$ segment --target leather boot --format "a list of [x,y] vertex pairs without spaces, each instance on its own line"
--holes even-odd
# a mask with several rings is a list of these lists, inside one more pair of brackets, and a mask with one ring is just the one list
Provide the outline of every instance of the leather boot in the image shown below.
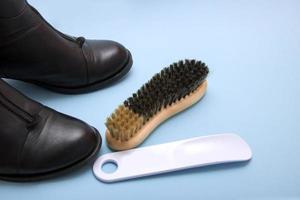
[[0,77],[26,81],[52,90],[57,92],[68,93],[81,93],[93,91],[101,88],[123,77],[130,69],[132,65],[132,58],[130,53],[127,49],[117,42],[106,40],[89,40],[82,37],[75,37],[69,36],[60,32],[53,27],[30,5],[24,0],[0,0]]
[[41,179],[51,177],[70,170],[83,164],[95,156],[101,145],[101,137],[95,128],[90,126],[84,122],[69,116],[65,115],[34,101],[26,97],[0,79],[0,173],[0,179],[19,181],[28,181]]

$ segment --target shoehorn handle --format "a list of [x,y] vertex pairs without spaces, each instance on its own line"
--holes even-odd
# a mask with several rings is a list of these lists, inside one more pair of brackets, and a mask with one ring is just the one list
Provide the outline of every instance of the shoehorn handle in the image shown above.
[[[221,134],[209,136],[199,137],[169,143],[134,149],[118,152],[105,154],[97,159],[93,167],[94,174],[100,181],[107,182],[113,182],[164,173],[174,171],[216,164],[233,162],[246,161],[252,159],[252,153],[248,144],[240,137],[234,134]],[[113,173],[105,173],[102,169],[103,164],[111,162],[117,164],[117,170]]]

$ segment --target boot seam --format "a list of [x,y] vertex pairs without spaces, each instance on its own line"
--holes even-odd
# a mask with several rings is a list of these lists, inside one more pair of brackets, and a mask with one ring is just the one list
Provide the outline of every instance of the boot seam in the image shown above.
[[[22,146],[18,155],[18,164],[17,173],[22,173],[23,162],[23,158],[22,158],[26,148],[27,147],[28,139],[34,132],[35,131],[29,131],[26,137]],[[52,115],[52,113],[50,113],[44,120],[42,129],[41,129],[37,138],[39,138],[41,134],[45,128],[47,123]],[[44,109],[43,107],[38,113],[39,116],[41,112],[45,110]]]
[[81,51],[84,58],[86,73],[86,84],[89,84],[90,83],[89,70],[88,60],[87,55],[86,56],[84,49],[83,51],[83,46],[89,47],[88,46],[88,45],[86,41],[85,41],[81,48]]

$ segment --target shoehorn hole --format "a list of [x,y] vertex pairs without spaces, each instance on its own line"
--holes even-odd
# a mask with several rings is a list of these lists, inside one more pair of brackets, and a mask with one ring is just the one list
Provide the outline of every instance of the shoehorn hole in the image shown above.
[[108,160],[104,162],[101,167],[102,171],[108,174],[110,174],[116,172],[118,168],[118,165],[116,161],[112,160]]

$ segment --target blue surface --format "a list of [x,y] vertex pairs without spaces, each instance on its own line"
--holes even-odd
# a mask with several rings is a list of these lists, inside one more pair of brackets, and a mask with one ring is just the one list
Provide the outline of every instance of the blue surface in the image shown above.
[[[75,35],[83,35],[88,38],[100,38],[111,39],[121,42],[131,50],[134,58],[134,66],[128,76],[120,82],[106,89],[89,94],[70,96],[53,93],[31,85],[19,82],[9,82],[31,97],[51,107],[84,120],[98,128],[103,136],[105,129],[104,122],[107,116],[126,98],[134,92],[154,74],[171,63],[184,58],[197,58],[207,63],[211,70],[207,95],[200,103],[183,113],[171,119],[158,128],[142,146],[157,144],[204,135],[227,132],[235,132],[242,136],[252,147],[254,155],[253,160],[246,164],[233,164],[201,168],[113,184],[105,184],[98,181],[93,176],[90,165],[76,172],[51,180],[33,183],[18,183],[0,182],[0,199],[73,199],[161,199],[166,196],[175,199],[300,199],[300,90],[300,1],[194,1],[190,0],[180,1],[140,1],[136,0],[126,1],[119,0],[107,1],[85,0],[31,0],[30,2],[57,28],[64,32]],[[105,142],[100,154],[109,152]]]

